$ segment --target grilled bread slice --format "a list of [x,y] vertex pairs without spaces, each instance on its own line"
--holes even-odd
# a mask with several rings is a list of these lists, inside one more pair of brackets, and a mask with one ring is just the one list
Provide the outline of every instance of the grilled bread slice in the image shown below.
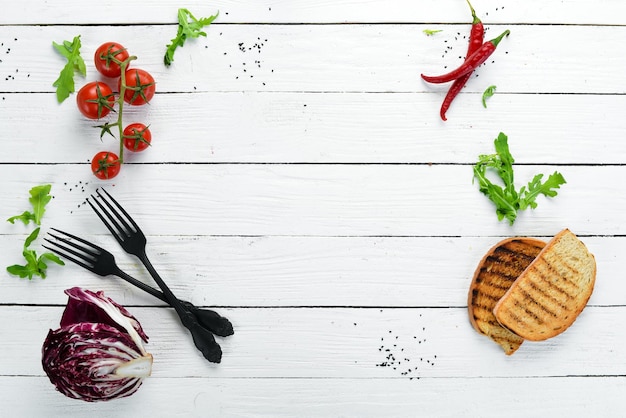
[[575,320],[586,305],[592,293],[595,282],[596,270],[595,258],[581,241],[569,230],[565,229],[557,234],[544,248],[537,257],[520,276],[495,306],[494,313],[499,323],[514,333],[527,340],[540,341],[556,336],[566,330]]
[[506,239],[498,243],[490,249],[480,262],[474,274],[468,296],[468,305],[470,322],[478,332],[487,336],[501,346],[507,355],[513,354],[522,344],[523,339],[500,325],[493,313],[495,305],[521,274],[531,263],[544,247],[546,243],[538,239],[515,237]]

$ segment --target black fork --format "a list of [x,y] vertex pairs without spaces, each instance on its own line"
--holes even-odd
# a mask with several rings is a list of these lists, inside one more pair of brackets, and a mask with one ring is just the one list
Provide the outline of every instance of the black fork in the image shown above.
[[191,312],[182,305],[156,271],[149,260],[145,250],[147,241],[144,234],[136,223],[115,199],[104,189],[97,189],[96,193],[100,199],[92,195],[87,201],[95,212],[125,251],[139,258],[163,292],[167,301],[176,311],[183,325],[191,332],[195,345],[202,353],[205,358],[211,362],[220,363],[222,354],[221,349],[210,332],[202,327]]
[[[44,238],[48,245],[44,244],[43,247],[76,264],[100,276],[107,276],[112,275],[120,278],[161,300],[167,302],[162,292],[136,279],[120,269],[115,260],[114,255],[99,246],[72,234],[57,229],[51,228],[56,234],[48,232],[48,235],[55,240]],[[212,310],[199,308],[187,301],[180,300],[181,304],[195,315],[200,324],[218,336],[226,337],[233,334],[233,327],[229,320]]]

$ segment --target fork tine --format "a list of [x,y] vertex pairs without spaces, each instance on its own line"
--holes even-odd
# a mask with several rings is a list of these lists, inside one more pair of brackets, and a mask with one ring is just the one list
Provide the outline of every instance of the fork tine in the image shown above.
[[[100,191],[104,192],[110,201],[114,203],[119,210],[132,225],[137,232],[141,232],[139,227],[133,219],[117,201],[104,189],[98,188],[96,192],[103,200],[111,210],[115,211],[114,210],[107,200],[103,198],[103,197]],[[118,217],[121,218],[119,215],[118,213]]]
[[[48,233],[51,236],[57,240],[57,241],[53,241],[47,238],[43,239],[52,246],[42,245],[44,248],[48,249],[90,271],[94,271],[94,266],[95,258],[89,258],[89,256],[94,257],[98,254],[89,251],[64,238]],[[72,247],[84,251],[82,253],[71,248]],[[58,240],[69,245],[62,245]],[[86,261],[90,261],[89,265]],[[61,232],[61,231],[55,230]]]
[[[101,200],[108,207],[107,215],[111,221],[115,222],[119,228],[119,224],[111,217],[115,216],[119,222],[125,228],[125,232],[128,232],[128,236],[129,235],[134,232],[141,233],[141,232],[138,226],[129,214],[125,210],[106,190],[100,188],[96,190],[96,192]],[[108,197],[106,198],[102,195],[101,190]],[[115,206],[114,208],[113,203]]]
[[[118,222],[93,195],[92,194],[91,199],[87,199],[87,202],[118,242],[122,242],[124,238],[127,234],[123,227]],[[95,208],[97,204],[98,208]]]
[[[56,242],[44,237],[44,240],[54,247],[49,247],[44,244],[43,247],[54,252],[84,268],[97,274],[102,275],[96,267],[98,257],[105,252],[102,248],[83,239],[72,234],[54,228],[50,228],[56,232],[62,234],[74,240],[74,241],[64,237],[48,232],[48,235],[56,239]],[[79,245],[75,241],[82,243],[86,246]]]
[[49,235],[68,244],[77,249],[79,249],[93,256],[97,256],[99,254],[104,252],[105,250],[98,246],[92,243],[72,234],[59,230],[55,228],[49,228],[56,232],[64,235],[89,247],[94,250],[89,250],[76,244],[75,242],[71,241],[67,238],[61,237],[48,232],[48,236]]
[[42,243],[42,247],[47,249],[53,252],[67,260],[71,261],[76,264],[90,271],[93,271],[93,266],[85,263],[79,259],[72,256],[66,252],[74,252],[69,250],[46,238],[43,239],[53,245],[57,246],[59,248],[48,246]]

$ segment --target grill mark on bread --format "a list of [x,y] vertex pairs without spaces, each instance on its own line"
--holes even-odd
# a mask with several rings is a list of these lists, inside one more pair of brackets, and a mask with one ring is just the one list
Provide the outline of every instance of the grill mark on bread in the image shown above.
[[481,280],[475,280],[482,285],[474,289],[473,295],[491,295],[494,293],[498,293],[498,298],[502,296],[510,287],[519,274],[514,275],[507,274],[503,274],[498,271],[490,270],[489,267],[481,268],[480,277]]
[[[552,272],[559,278],[566,282],[570,283],[576,287],[578,287],[576,283],[571,280],[570,277],[578,275],[580,272],[576,269],[567,263],[559,259],[555,259],[548,263],[546,260],[547,265]],[[561,268],[569,271],[569,274],[561,274],[561,273],[555,264],[556,264]]]
[[[547,307],[547,306],[536,299],[535,296],[528,292],[527,290],[520,287],[520,292],[524,298],[524,301],[526,301],[530,304],[537,307],[541,310],[554,318],[558,318],[558,315]],[[531,306],[527,306],[529,310]],[[536,317],[539,317],[538,313]]]
[[580,262],[581,260],[581,258],[575,255],[570,255],[569,258],[570,259],[576,262]]
[[500,293],[500,298],[510,287],[510,285],[498,283],[491,281],[484,281],[481,287],[478,291],[480,295],[496,293]]
[[491,305],[495,305],[495,301],[496,302],[502,297],[499,295],[495,295],[484,293],[485,294],[480,294],[472,301],[477,305],[486,307],[484,299],[487,299],[490,303],[491,301]]
[[[534,319],[535,323],[539,324],[540,325],[544,323],[544,320],[540,317],[534,312],[529,309],[528,308],[525,304],[516,297],[514,300],[514,305],[521,309],[533,319]],[[525,325],[529,321],[525,321],[519,319],[517,320],[518,324]]]
[[516,259],[523,258],[526,262],[530,263],[536,256],[538,247],[540,249],[541,247],[532,246],[530,249],[528,245],[523,244],[518,240],[514,240],[505,245],[499,247],[494,250],[493,255],[497,255],[501,259]]
[[509,280],[496,271],[481,271],[482,280],[481,281],[482,283],[487,285],[490,284],[497,284],[507,286],[508,289],[514,280]]
[[568,301],[571,300],[575,299],[575,295],[573,295],[566,290],[559,286],[555,283],[551,281],[546,281],[546,285],[560,294],[565,296]]
[[510,248],[505,245],[498,247],[487,257],[486,261],[495,264],[499,264],[503,266],[504,270],[519,270],[525,268],[535,257],[537,253],[536,250],[532,251],[528,251],[528,249],[521,245],[514,246],[514,248]]
[[[567,260],[574,260],[574,257],[564,257],[566,256],[558,258],[551,263],[552,270],[556,272],[561,279],[566,282],[572,284],[577,290],[580,286],[576,282],[572,281],[571,277],[578,277],[581,273],[579,270],[572,266],[572,263]],[[561,274],[559,270],[567,270],[570,274]]]
[[[521,320],[518,315],[511,311],[507,311],[506,313],[507,315],[511,320],[514,324],[524,324],[524,321]],[[504,328],[508,330],[512,332],[514,332],[508,327],[503,325]]]
[[[570,310],[569,309],[565,304],[549,293],[544,289],[539,286],[538,285],[538,284],[532,281],[529,281],[528,284],[532,289],[534,291],[538,293],[541,293],[543,296],[551,301],[562,309],[566,311]],[[555,289],[559,289],[558,287],[554,287]],[[551,282],[549,284],[552,286]]]
[[[484,316],[489,318],[490,321],[493,316],[492,313],[493,308],[492,305],[478,304],[474,306],[474,310],[479,312],[483,312]],[[476,315],[476,311],[474,315],[475,317]]]
[[[542,283],[546,283],[550,286],[552,286],[560,292],[568,297],[568,299],[575,299],[575,295],[579,288],[576,284],[570,280],[563,280],[557,270],[556,270],[549,264],[542,259],[543,262],[531,266],[531,270],[538,276]],[[556,277],[560,283],[558,284],[550,277]],[[561,284],[567,286],[565,287],[561,286]]]
[[488,258],[481,269],[481,274],[492,274],[501,278],[506,281],[511,282],[516,280],[519,274],[517,274],[520,269],[516,268],[512,265],[513,261],[507,261],[499,259],[490,259]]
[[564,294],[568,299],[572,299],[575,296],[569,291],[572,289],[567,289],[561,286],[551,279],[551,277],[554,277],[555,273],[550,267],[547,263],[541,262],[543,263],[537,263],[530,268],[529,271],[534,276],[532,280],[538,283],[546,284],[551,287],[552,287],[560,293]]

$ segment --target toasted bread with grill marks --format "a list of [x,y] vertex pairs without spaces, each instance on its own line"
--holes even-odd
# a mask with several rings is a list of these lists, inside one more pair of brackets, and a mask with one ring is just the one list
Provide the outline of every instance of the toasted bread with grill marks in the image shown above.
[[501,346],[507,355],[513,354],[522,344],[523,339],[500,325],[492,311],[496,304],[521,274],[531,263],[547,243],[537,239],[516,237],[506,239],[498,243],[489,250],[480,262],[475,272],[468,294],[468,305],[470,322],[478,332],[487,336]]
[[493,312],[499,323],[512,332],[527,340],[540,341],[556,336],[566,330],[575,320],[587,304],[594,288],[596,273],[595,258],[581,241],[570,230],[566,229],[557,234],[545,247],[496,304]]

